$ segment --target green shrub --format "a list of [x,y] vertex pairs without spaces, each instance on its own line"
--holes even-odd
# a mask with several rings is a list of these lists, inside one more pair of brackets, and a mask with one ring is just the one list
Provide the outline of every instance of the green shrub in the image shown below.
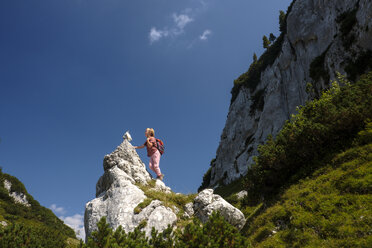
[[195,219],[193,223],[186,226],[183,232],[178,234],[177,240],[176,247],[194,248],[203,247],[221,247],[219,248],[238,247],[246,248],[251,247],[247,239],[239,233],[238,229],[237,229],[228,223],[226,221],[221,215],[217,213],[213,213],[207,222],[202,226],[199,220]]
[[370,143],[372,143],[372,122],[367,122],[365,129],[359,132],[358,135],[357,139],[353,142],[355,142],[355,144],[364,145]]
[[0,228],[0,247],[15,247],[19,248],[40,247],[48,247],[63,248],[67,246],[66,237],[59,232],[59,231],[48,228],[41,226],[31,226],[24,224],[11,224],[4,228],[5,229]]
[[271,43],[271,40],[270,42],[266,35],[264,35],[262,39],[263,39],[263,48],[267,49],[267,47],[268,49]]
[[98,230],[92,233],[88,239],[87,244],[81,244],[81,248],[104,248],[108,247],[147,248],[196,248],[200,247],[227,248],[249,248],[250,245],[247,239],[239,233],[238,229],[229,224],[219,213],[213,213],[208,221],[203,226],[197,218],[191,223],[190,223],[182,230],[177,229],[174,233],[170,226],[161,233],[160,233],[153,228],[151,234],[151,238],[147,238],[144,232],[142,232],[138,226],[133,232],[125,233],[121,226],[114,232],[106,222],[106,218],[104,216],[97,224]]
[[292,116],[292,119],[286,123],[275,139],[269,135],[267,143],[258,147],[259,155],[254,158],[255,164],[249,169],[245,179],[245,185],[250,199],[255,205],[262,197],[267,198],[272,196],[279,192],[282,187],[304,177],[313,171],[326,159],[334,153],[339,151],[349,146],[351,141],[364,126],[365,119],[372,118],[372,71],[354,84],[348,84],[341,88],[335,82],[329,90],[325,91],[318,100],[307,102],[306,105],[298,109],[298,114]]

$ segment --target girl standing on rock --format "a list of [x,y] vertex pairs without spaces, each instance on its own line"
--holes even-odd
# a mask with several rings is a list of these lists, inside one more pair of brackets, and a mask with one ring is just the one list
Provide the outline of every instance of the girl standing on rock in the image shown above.
[[158,149],[157,150],[157,145],[155,137],[155,133],[154,129],[150,128],[146,128],[145,135],[147,138],[146,142],[141,146],[134,146],[135,149],[141,149],[145,147],[146,145],[147,151],[147,156],[150,157],[149,166],[150,169],[156,173],[157,177],[157,179],[163,180],[165,174],[161,174],[161,172],[159,166],[160,159],[161,155]]

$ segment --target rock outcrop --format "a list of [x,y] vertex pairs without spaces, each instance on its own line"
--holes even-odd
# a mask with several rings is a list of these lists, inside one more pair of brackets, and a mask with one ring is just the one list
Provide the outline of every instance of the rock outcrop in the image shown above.
[[241,191],[236,194],[236,196],[238,199],[242,199],[248,195],[248,192],[244,190]]
[[[103,164],[104,169],[104,173],[98,181],[96,187],[96,198],[86,204],[84,221],[86,234],[87,238],[96,228],[97,222],[104,216],[106,216],[107,221],[114,230],[121,225],[126,232],[133,231],[140,223],[145,222],[147,223],[143,229],[149,237],[153,226],[159,231],[163,231],[168,225],[172,225],[176,222],[177,218],[173,210],[164,206],[160,201],[154,200],[138,214],[135,214],[134,209],[147,198],[143,191],[137,186],[138,184],[147,185],[149,180],[151,180],[151,175],[147,172],[146,168],[133,147],[130,143],[131,139],[128,131],[124,136],[124,141],[119,145],[115,151],[110,154],[105,156]],[[165,192],[171,192],[170,188],[165,186],[163,182],[159,181],[154,189]]]
[[214,212],[218,212],[231,224],[239,229],[243,228],[246,221],[243,213],[238,209],[234,207],[229,203],[224,200],[221,196],[214,194],[212,189],[206,189],[201,191],[195,199],[193,207],[195,214],[202,222],[206,222],[211,214]]
[[[372,56],[372,2],[368,0],[331,0],[327,1],[311,0],[295,0],[292,5],[286,20],[286,33],[284,34],[280,52],[272,64],[267,66],[261,73],[259,83],[255,88],[241,87],[236,97],[231,103],[227,119],[216,155],[216,159],[212,164],[209,186],[217,186],[220,182],[229,183],[246,174],[249,167],[253,162],[252,158],[258,154],[257,149],[258,145],[263,144],[269,134],[275,136],[285,123],[296,110],[297,106],[302,105],[314,96],[306,92],[306,86],[308,82],[312,83],[316,92],[329,86],[329,81],[335,79],[337,72],[351,76],[352,71],[350,65],[354,65],[364,57]],[[313,66],[315,75],[310,76],[311,65]],[[261,106],[257,106],[258,98]],[[361,70],[360,66],[357,70]]]
[[27,199],[27,197],[24,193],[12,192],[11,191],[11,186],[12,186],[11,182],[5,179],[4,182],[4,187],[8,192],[10,197],[13,198],[14,202],[21,204],[27,207],[31,207],[31,203],[30,205]]
[[193,203],[187,203],[184,207],[184,212],[185,210],[184,216],[185,218],[189,218],[193,216],[194,216],[194,214]]

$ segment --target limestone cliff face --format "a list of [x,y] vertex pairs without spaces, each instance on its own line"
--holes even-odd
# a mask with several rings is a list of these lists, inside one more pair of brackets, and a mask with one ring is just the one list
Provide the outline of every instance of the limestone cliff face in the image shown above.
[[[211,172],[210,186],[217,186],[219,182],[228,183],[246,174],[249,166],[253,161],[253,156],[257,155],[257,147],[264,142],[269,134],[276,135],[283,125],[295,111],[296,107],[303,104],[312,97],[306,90],[306,84],[310,82],[315,86],[316,91],[329,87],[329,80],[335,79],[337,72],[350,76],[347,72],[351,73],[347,68],[350,63],[354,63],[364,54],[372,55],[372,1],[368,0],[296,0],[293,4],[291,10],[287,15],[286,33],[283,38],[281,51],[272,65],[268,66],[261,74],[259,83],[254,91],[244,86],[240,88],[237,96],[230,106],[226,124],[221,137],[215,160],[212,165]],[[321,69],[315,67],[315,73],[323,73],[323,77],[314,80],[310,75],[310,67],[316,58],[320,61]],[[261,93],[261,108],[254,108],[254,97]],[[344,19],[351,15],[357,19],[354,23]]]

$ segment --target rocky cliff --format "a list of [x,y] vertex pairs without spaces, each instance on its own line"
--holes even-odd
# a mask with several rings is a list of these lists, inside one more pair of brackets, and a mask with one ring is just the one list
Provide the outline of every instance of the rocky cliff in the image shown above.
[[200,218],[204,223],[214,211],[219,211],[224,218],[237,228],[242,228],[245,222],[245,218],[242,212],[231,205],[219,196],[214,194],[212,189],[201,192],[196,198],[195,195],[186,196],[179,193],[175,193],[160,180],[152,179],[146,168],[133,147],[130,143],[131,139],[130,135],[127,131],[123,137],[123,142],[118,146],[114,152],[105,156],[103,163],[104,173],[99,179],[96,185],[96,198],[86,204],[84,221],[86,234],[87,239],[93,231],[97,229],[97,224],[102,217],[106,217],[106,219],[111,228],[116,229],[121,225],[126,232],[130,232],[140,225],[142,229],[149,238],[152,228],[161,232],[169,226],[174,226],[181,219],[188,219],[194,215]]
[[[253,69],[242,75],[237,81],[243,78],[243,83],[234,85],[233,96],[226,122],[217,151],[216,158],[211,164],[209,186],[216,186],[220,183],[229,183],[246,174],[249,166],[253,161],[253,156],[257,155],[257,147],[264,142],[269,134],[275,135],[295,111],[297,106],[304,104],[308,100],[317,96],[321,90],[329,86],[329,82],[335,79],[337,72],[347,75],[352,81],[372,66],[372,2],[368,0],[294,0],[288,10],[281,35],[273,45],[261,57],[253,66],[259,67],[259,73],[254,74]],[[308,82],[312,84],[311,90],[307,89]],[[279,51],[273,54],[274,48]],[[258,75],[256,80],[253,75]]]

